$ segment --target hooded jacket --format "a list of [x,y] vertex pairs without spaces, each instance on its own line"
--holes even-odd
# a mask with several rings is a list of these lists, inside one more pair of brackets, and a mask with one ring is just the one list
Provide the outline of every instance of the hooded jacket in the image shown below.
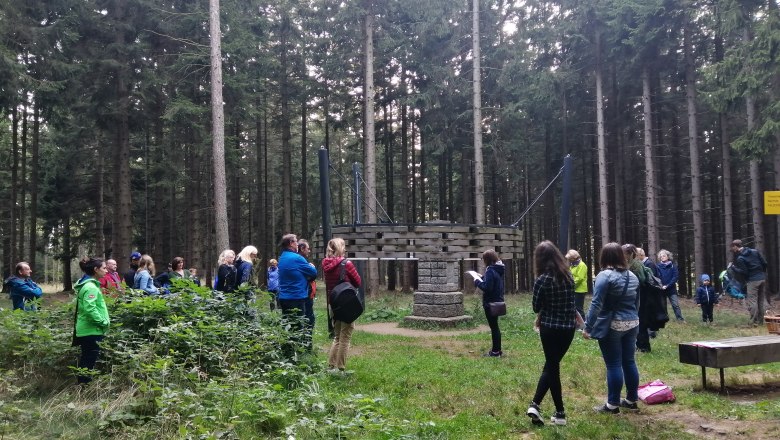
[[89,336],[100,336],[105,335],[108,330],[110,323],[109,315],[100,286],[99,281],[90,277],[79,281],[74,287],[77,295],[76,299],[78,308],[75,325],[75,333],[76,337]]
[[[329,303],[331,292],[335,286],[339,284],[341,269],[340,263],[346,258],[342,257],[326,257],[322,262],[322,267],[325,281],[327,298]],[[358,288],[361,287],[362,280],[354,265],[351,261],[347,260],[345,266],[345,280],[350,282],[353,286]]]
[[755,249],[744,247],[737,253],[733,266],[733,270],[745,279],[745,281],[758,281],[765,280],[766,274],[767,263],[763,256]]
[[700,278],[701,285],[697,288],[696,295],[696,304],[718,304],[718,297],[713,286],[711,285],[704,285],[704,280],[711,281],[708,274],[703,274]]
[[668,286],[665,292],[668,295],[677,292],[676,284],[679,277],[679,273],[677,268],[670,259],[665,262],[661,262],[657,263],[657,268],[659,272],[659,276],[664,286]]
[[475,286],[479,288],[483,291],[483,307],[487,307],[487,304],[491,302],[504,302],[504,275],[505,267],[503,262],[499,261],[487,267],[482,281],[475,280]]
[[588,268],[586,264],[581,259],[577,259],[576,264],[570,264],[571,271],[574,281],[574,293],[588,294],[587,276]]
[[253,263],[249,261],[245,261],[239,258],[234,262],[236,269],[236,287],[238,287],[245,283],[252,283]]
[[37,298],[41,298],[43,294],[41,288],[30,278],[21,278],[16,276],[12,276],[5,281],[14,310],[19,309],[28,310],[25,306],[25,301]]
[[267,277],[267,283],[268,291],[273,292],[278,292],[279,288],[279,273],[278,266],[273,266],[268,268]]

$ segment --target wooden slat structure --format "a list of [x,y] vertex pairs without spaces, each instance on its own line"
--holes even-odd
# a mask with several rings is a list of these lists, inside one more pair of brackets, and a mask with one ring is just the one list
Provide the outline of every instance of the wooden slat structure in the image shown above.
[[[409,260],[429,259],[442,260],[478,260],[484,250],[492,248],[496,250],[502,260],[520,259],[523,251],[523,230],[509,226],[481,225],[470,225],[447,223],[401,224],[376,224],[342,225],[332,227],[332,237],[340,237],[346,241],[349,259]],[[321,259],[324,246],[320,229],[312,240],[312,247],[317,257]]]
[[724,368],[775,362],[780,362],[780,335],[741,337],[709,341],[698,341],[679,344],[679,361],[683,363],[701,366],[703,388],[706,389],[706,367],[720,369],[720,388],[722,393],[725,389],[724,384]]

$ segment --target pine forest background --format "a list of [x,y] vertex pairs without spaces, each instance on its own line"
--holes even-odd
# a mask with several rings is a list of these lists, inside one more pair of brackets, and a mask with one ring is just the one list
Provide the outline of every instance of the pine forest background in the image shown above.
[[[682,271],[680,290],[690,292],[694,273],[718,273],[728,262],[727,243],[736,237],[761,250],[770,262],[770,292],[778,292],[779,221],[763,214],[763,191],[780,188],[780,13],[775,0],[591,0],[587,1],[433,0],[221,0],[223,90],[229,243],[236,252],[248,243],[258,246],[265,267],[283,232],[310,238],[321,222],[317,149],[327,148],[335,170],[331,179],[334,224],[350,223],[353,215],[349,172],[353,162],[374,167],[378,218],[404,224],[440,220],[471,224],[480,218],[475,200],[472,15],[478,3],[485,223],[511,225],[560,170],[565,154],[574,156],[574,199],[570,244],[595,266],[594,253],[606,241],[633,242],[654,254],[662,248],[672,251]],[[5,276],[19,259],[31,261],[37,279],[71,284],[70,262],[86,254],[114,256],[123,270],[133,249],[153,255],[159,271],[177,254],[206,275],[217,265],[212,182],[208,2],[204,0],[4,0],[0,1],[0,161],[0,246]],[[523,221],[528,257],[538,240],[557,237],[560,189],[556,184]],[[364,90],[372,90],[373,123],[375,144],[365,141]],[[527,290],[532,262],[526,257],[516,285]],[[373,82],[366,84],[365,49],[373,48]],[[382,283],[397,288],[394,264]]]

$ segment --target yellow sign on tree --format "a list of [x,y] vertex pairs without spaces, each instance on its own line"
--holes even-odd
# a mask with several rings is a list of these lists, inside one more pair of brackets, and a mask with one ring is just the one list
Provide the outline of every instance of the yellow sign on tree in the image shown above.
[[780,191],[764,191],[764,211],[766,215],[780,215]]

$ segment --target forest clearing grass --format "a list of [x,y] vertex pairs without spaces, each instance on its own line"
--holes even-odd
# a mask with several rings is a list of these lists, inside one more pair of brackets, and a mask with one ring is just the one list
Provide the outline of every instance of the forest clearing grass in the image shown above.
[[[10,363],[0,360],[0,439],[103,439],[277,438],[292,439],[341,438],[377,439],[618,438],[678,439],[708,436],[699,425],[709,425],[721,438],[740,435],[752,439],[780,438],[780,363],[726,369],[730,396],[717,394],[717,370],[710,370],[709,391],[701,391],[700,368],[678,363],[678,342],[764,334],[765,328],[746,328],[747,313],[733,306],[716,310],[714,327],[698,323],[699,311],[688,299],[682,304],[687,324],[673,322],[653,340],[653,353],[637,355],[642,383],[661,378],[675,389],[677,403],[642,407],[638,414],[598,415],[591,408],[605,400],[604,365],[595,341],[584,341],[578,333],[562,365],[562,380],[569,426],[533,427],[525,414],[544,362],[538,335],[532,329],[533,315],[528,294],[507,296],[509,315],[501,319],[505,358],[482,358],[490,343],[489,331],[456,334],[416,330],[420,337],[375,334],[360,329],[376,322],[399,323],[411,310],[411,294],[384,293],[367,301],[367,310],[358,321],[347,365],[349,375],[326,374],[327,338],[323,297],[317,299],[316,352],[292,363],[280,357],[275,348],[287,336],[279,329],[278,312],[268,313],[264,302],[257,301],[257,323],[243,322],[243,312],[226,303],[191,303],[192,297],[157,299],[140,297],[127,304],[115,304],[108,359],[103,374],[87,388],[76,388],[67,367],[75,361],[76,351],[69,346],[70,316],[65,293],[46,297],[44,311],[30,314],[0,312],[0,351],[24,363]],[[477,324],[485,324],[478,295],[466,295],[465,306]],[[153,343],[132,350],[134,332],[153,332]],[[547,421],[553,406],[549,394],[541,406]],[[195,325],[186,316],[199,317]]]
[[[709,370],[707,391],[701,390],[700,367],[678,363],[678,342],[766,334],[766,328],[748,328],[746,312],[724,307],[716,310],[714,326],[700,323],[700,309],[689,300],[681,300],[686,323],[671,322],[653,339],[651,353],[637,353],[641,384],[658,378],[673,387],[677,400],[672,404],[650,406],[642,404],[639,414],[596,415],[591,407],[605,402],[606,392],[603,363],[596,341],[587,341],[577,334],[562,364],[561,374],[568,421],[566,427],[532,427],[525,412],[534,392],[544,360],[538,335],[532,330],[533,314],[530,305],[530,295],[507,295],[509,314],[500,321],[505,356],[500,359],[481,357],[490,344],[489,333],[440,337],[434,332],[421,338],[372,334],[360,330],[360,320],[353,336],[353,345],[347,368],[355,371],[351,376],[330,378],[322,385],[347,393],[358,393],[382,398],[388,416],[429,424],[432,438],[626,438],[692,438],[699,427],[673,422],[674,416],[659,423],[653,419],[676,413],[696,413],[713,422],[727,420],[743,422],[758,421],[770,432],[780,432],[780,394],[756,392],[752,398],[756,403],[736,403],[732,398],[717,393],[717,370]],[[726,387],[739,387],[747,382],[776,388],[780,383],[780,363],[726,369]],[[367,302],[367,314],[375,307],[407,306],[412,297],[391,294]],[[548,420],[554,410],[549,393],[542,404],[543,414]],[[325,352],[328,346],[323,326],[319,326],[317,340]],[[741,428],[753,438],[763,438],[748,422]],[[472,310],[479,299],[475,296],[466,296],[466,309]],[[476,320],[485,320],[481,314],[475,313]]]

